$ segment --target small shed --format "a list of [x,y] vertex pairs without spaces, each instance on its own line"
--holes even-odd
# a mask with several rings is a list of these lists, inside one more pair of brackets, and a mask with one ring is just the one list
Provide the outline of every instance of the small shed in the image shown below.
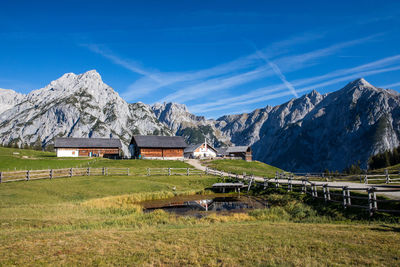
[[142,135],[133,136],[129,147],[132,157],[136,158],[151,159],[170,159],[175,160],[184,158],[184,150],[187,146],[186,142],[185,142],[183,137],[179,136],[154,136],[150,135],[146,136]]
[[89,157],[96,156],[101,157],[116,158],[120,156],[120,151],[122,146],[120,140],[115,138],[55,138],[54,148],[56,149],[57,157]]
[[237,159],[242,159],[248,161],[252,161],[252,150],[250,146],[235,146],[231,147],[223,148],[219,149],[218,155],[226,158]]
[[185,147],[184,154],[185,158],[212,158],[217,156],[218,151],[214,147],[210,145],[206,142],[203,142],[205,143],[189,145],[186,149]]

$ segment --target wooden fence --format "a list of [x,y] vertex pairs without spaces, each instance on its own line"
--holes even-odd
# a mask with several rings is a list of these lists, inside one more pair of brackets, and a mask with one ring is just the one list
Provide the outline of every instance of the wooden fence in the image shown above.
[[187,175],[185,176],[194,175],[204,175],[205,173],[206,172],[193,168],[148,168],[147,171],[147,176],[158,175],[165,175],[169,176],[174,175]]
[[33,170],[19,171],[14,171],[0,172],[0,183],[18,181],[25,181],[43,179],[48,179],[78,176],[92,176],[99,175],[104,176],[113,175],[117,176],[124,175],[129,175],[129,168],[64,168],[62,169]]
[[287,177],[285,176],[290,176],[311,181],[327,181],[325,182],[334,181],[341,181],[358,182],[368,184],[372,181],[388,184],[393,183],[400,183],[400,171],[398,172],[393,171],[390,173],[386,168],[383,174],[375,173],[358,174],[352,175],[344,174],[340,173],[336,174],[314,173],[300,173],[280,172],[276,172],[275,177],[282,178]]
[[[378,203],[400,203],[400,200],[396,199],[377,199],[377,193],[400,192],[400,186],[393,185],[389,186],[383,185],[375,185],[370,187],[340,186],[330,185],[326,183],[321,183],[311,182],[307,180],[295,180],[288,176],[286,179],[269,179],[265,178],[262,184],[267,189],[271,183],[273,187],[278,188],[283,185],[288,191],[295,191],[296,189],[302,193],[308,194],[315,198],[323,199],[326,202],[332,202],[341,203],[344,208],[351,207],[368,210],[371,216],[377,211],[400,214],[400,210],[378,208]],[[359,193],[354,196],[352,193]]]
[[[325,203],[332,202],[341,203],[345,209],[349,207],[363,209],[369,211],[371,217],[376,211],[383,212],[400,214],[400,209],[386,209],[384,203],[400,203],[400,200],[396,199],[389,199],[377,198],[377,193],[400,192],[400,185],[390,185],[356,186],[343,186],[329,185],[328,183],[320,182],[310,181],[311,175],[307,174],[302,178],[291,173],[277,173],[274,178],[262,178],[262,182],[257,180],[253,175],[225,173],[217,170],[207,169],[206,173],[209,174],[219,176],[223,179],[227,177],[231,178],[237,181],[244,181],[248,184],[244,186],[249,190],[253,185],[261,186],[265,189],[270,188],[285,188],[288,192],[297,191],[303,194],[309,194],[312,198],[323,199]],[[383,205],[378,205],[380,203]]]

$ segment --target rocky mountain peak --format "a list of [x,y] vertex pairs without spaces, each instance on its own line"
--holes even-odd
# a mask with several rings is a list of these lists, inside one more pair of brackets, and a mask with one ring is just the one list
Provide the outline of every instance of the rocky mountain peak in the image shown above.
[[62,99],[68,99],[72,100],[78,98],[92,99],[101,106],[103,106],[110,101],[116,100],[120,102],[124,100],[111,87],[104,83],[99,73],[95,70],[91,70],[82,74],[66,73],[56,80],[53,81],[43,88],[30,92],[27,97],[30,102],[46,103],[50,101],[58,101]]
[[171,112],[172,110],[175,112],[180,112],[182,113],[189,112],[189,111],[186,105],[177,103],[169,102],[168,103],[164,102],[165,103],[156,103],[153,105],[153,109],[156,110],[167,110]]
[[14,90],[8,89],[1,89],[0,87],[0,114],[7,110],[11,108],[18,103],[23,99],[24,95],[16,92]]
[[356,89],[360,90],[367,89],[375,89],[377,88],[373,86],[363,78],[359,78],[347,84],[342,90],[345,91],[352,91]]
[[43,88],[33,91],[27,95],[18,103],[1,114],[0,119],[0,143],[21,145],[26,144],[33,144],[39,137],[44,145],[51,144],[55,136],[72,137],[108,137],[113,136],[122,139],[124,154],[128,153],[127,147],[133,134],[154,134],[169,135],[171,131],[158,121],[150,107],[142,103],[129,104],[125,101],[109,86],[103,82],[99,73],[95,69],[82,74],[66,73]]

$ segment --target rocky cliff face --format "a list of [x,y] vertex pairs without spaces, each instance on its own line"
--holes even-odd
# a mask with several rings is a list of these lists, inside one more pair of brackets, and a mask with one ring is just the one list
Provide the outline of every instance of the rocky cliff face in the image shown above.
[[162,104],[158,103],[151,106],[154,112],[159,121],[165,124],[173,133],[184,137],[187,143],[191,144],[202,143],[206,137],[206,139],[215,146],[230,145],[230,136],[222,133],[216,126],[216,121],[212,120],[208,120],[201,116],[196,116],[190,113],[185,105],[174,103],[164,103]]
[[110,87],[103,82],[99,74],[95,71],[89,71],[80,75],[69,73],[54,81],[42,89],[36,90],[23,97],[16,105],[0,114],[0,143],[5,144],[13,143],[19,145],[35,143],[39,137],[44,146],[52,143],[54,137],[119,137],[123,144],[123,152],[128,153],[127,147],[133,134],[171,134],[170,130],[158,121],[150,107],[142,103],[128,104]]
[[33,91],[27,95],[22,95],[10,90],[0,89],[0,144],[32,144],[40,140],[44,146],[52,143],[54,137],[60,136],[81,137],[119,137],[124,145],[123,149],[126,154],[132,134],[183,135],[188,143],[201,143],[206,138],[217,147],[223,145],[252,145],[254,158],[277,166],[287,170],[304,171],[340,170],[359,160],[364,168],[370,156],[377,153],[400,145],[400,94],[394,91],[374,87],[363,79],[355,80],[340,90],[323,96],[315,91],[277,106],[257,109],[250,113],[223,116],[214,121],[191,114],[185,105],[173,103],[156,104],[151,106],[141,103],[128,104],[110,87],[104,83],[97,71],[90,71],[80,75],[68,73],[41,89]]
[[177,104],[163,104],[163,112],[170,115],[166,116],[156,112],[158,118],[172,128],[176,134],[180,134],[179,129],[189,120],[192,128],[202,125],[210,125],[210,130],[217,136],[222,136],[225,143],[231,142],[236,145],[252,145],[254,158],[277,166],[287,170],[302,171],[342,170],[349,165],[360,161],[362,167],[366,168],[368,158],[372,155],[399,145],[400,127],[400,96],[396,91],[377,88],[371,85],[363,79],[359,79],[350,83],[342,89],[326,95],[322,95],[315,91],[281,105],[257,109],[250,113],[223,116],[215,120],[206,120],[202,117],[197,117],[189,113],[184,105],[179,105],[180,112],[174,112],[173,108],[168,108]]
[[0,89],[0,114],[7,110],[11,108],[15,105],[21,101],[24,96],[25,95],[16,92],[12,90],[6,89]]
[[372,155],[384,150],[391,149],[399,145],[400,123],[400,97],[391,91],[374,87],[363,79],[358,79],[340,90],[320,98],[309,106],[309,110],[304,116],[300,116],[295,120],[271,131],[271,123],[265,123],[260,132],[260,140],[254,144],[256,158],[279,166],[288,170],[313,171],[321,171],[325,169],[336,170],[341,170],[349,165],[358,161],[366,168],[368,158]]

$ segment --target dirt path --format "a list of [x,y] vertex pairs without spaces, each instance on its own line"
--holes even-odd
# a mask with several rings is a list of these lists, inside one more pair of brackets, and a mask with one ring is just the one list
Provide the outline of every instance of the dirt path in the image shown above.
[[[347,186],[349,187],[366,189],[371,187],[378,186],[373,184],[368,184],[349,182],[314,182],[317,184],[327,184],[333,186],[338,186],[342,187]],[[197,169],[204,171],[208,168],[207,167],[202,165],[199,160],[194,159],[190,159],[186,162],[191,165]],[[396,192],[392,192],[378,193],[381,195],[395,199],[400,199],[400,191]],[[262,182],[265,180],[261,177],[256,177],[255,175],[255,180],[258,181]],[[292,183],[295,184],[301,184],[302,182],[297,180],[293,180]],[[282,179],[278,179],[278,181],[282,183],[287,182],[287,180]],[[223,176],[228,176],[228,173],[223,172]],[[243,179],[243,175],[239,175],[238,177]]]

